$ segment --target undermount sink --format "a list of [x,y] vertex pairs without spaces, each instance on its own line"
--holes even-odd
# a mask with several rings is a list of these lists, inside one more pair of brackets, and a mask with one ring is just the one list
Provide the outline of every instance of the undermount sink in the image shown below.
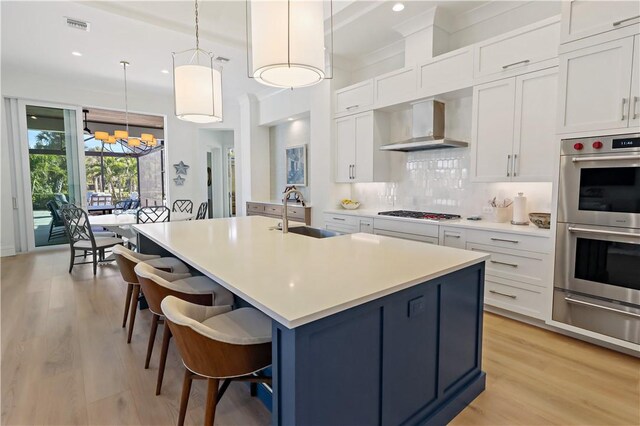
[[290,227],[288,232],[315,238],[325,238],[343,235],[343,233],[328,230],[324,229],[316,228],[305,226],[298,226],[296,227]]

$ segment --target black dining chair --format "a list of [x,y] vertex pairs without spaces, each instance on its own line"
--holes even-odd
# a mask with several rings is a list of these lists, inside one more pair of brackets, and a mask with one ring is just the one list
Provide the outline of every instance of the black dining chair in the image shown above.
[[[73,205],[66,205],[61,211],[71,250],[69,272],[70,274],[76,262],[75,261],[76,257],[86,256],[87,252],[92,254],[92,261],[88,262],[78,262],[77,264],[93,263],[93,274],[96,275],[98,262],[102,262],[106,261],[105,254],[105,250],[119,244],[123,243],[123,239],[112,237],[95,237],[88,218],[87,212]],[[84,253],[76,255],[77,251],[81,251]]]
[[193,202],[190,200],[175,200],[172,206],[172,211],[175,212],[192,213],[193,209]]
[[60,215],[57,208],[57,204],[53,201],[47,201],[46,205],[51,214],[52,220],[50,226],[48,240],[49,241],[53,238],[58,238],[64,236],[66,231],[65,232],[64,221]]
[[208,201],[204,201],[206,202],[201,203],[199,207],[195,218],[196,220],[205,219],[207,214],[208,208]]
[[170,222],[170,216],[171,210],[165,206],[147,206],[139,209],[136,214],[136,222],[140,224],[147,223],[166,222]]

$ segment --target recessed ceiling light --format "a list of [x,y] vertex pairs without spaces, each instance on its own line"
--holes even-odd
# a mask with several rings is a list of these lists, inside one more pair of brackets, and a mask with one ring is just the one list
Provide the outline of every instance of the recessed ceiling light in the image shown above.
[[392,10],[395,12],[399,12],[403,10],[404,10],[405,7],[403,3],[397,3],[393,5]]
[[33,115],[32,116],[31,114],[30,119],[37,120],[37,117]]
[[293,121],[294,119],[290,117],[289,119],[288,117],[288,121]]
[[161,70],[161,73],[166,74],[170,73],[169,72],[168,70],[163,70],[165,69]]
[[81,55],[82,57],[82,53],[81,53],[77,51],[74,51],[70,53],[72,54],[72,55],[80,57]]

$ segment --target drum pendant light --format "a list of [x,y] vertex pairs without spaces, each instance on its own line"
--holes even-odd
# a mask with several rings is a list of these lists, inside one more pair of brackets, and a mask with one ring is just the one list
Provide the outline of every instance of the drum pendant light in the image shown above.
[[178,119],[199,123],[221,122],[223,118],[222,111],[222,92],[221,67],[213,64],[214,54],[199,48],[199,26],[198,1],[195,0],[195,24],[196,48],[172,53],[173,61],[174,90],[175,112]]
[[[332,2],[319,0],[247,0],[246,8],[247,24],[247,52],[248,76],[266,85],[275,87],[292,88],[311,86],[332,77],[333,32],[332,17]],[[325,35],[325,17],[328,13],[329,24]]]

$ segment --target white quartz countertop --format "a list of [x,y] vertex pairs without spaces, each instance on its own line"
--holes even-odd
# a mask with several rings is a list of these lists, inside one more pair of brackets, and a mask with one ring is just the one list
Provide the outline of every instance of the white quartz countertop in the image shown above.
[[483,261],[490,256],[481,253],[362,233],[352,234],[320,239],[268,229],[277,224],[278,220],[259,216],[235,218],[133,225],[136,230],[231,291],[288,328],[293,328],[353,307]]
[[505,223],[497,223],[484,219],[477,221],[473,221],[465,219],[455,220],[433,221],[429,221],[422,219],[407,218],[379,215],[378,212],[384,210],[375,210],[359,209],[355,210],[339,209],[327,210],[324,213],[335,214],[349,215],[361,217],[386,219],[419,223],[428,223],[442,226],[495,231],[550,238],[552,235],[551,230],[539,228],[532,224],[526,225],[513,225],[509,222]]

